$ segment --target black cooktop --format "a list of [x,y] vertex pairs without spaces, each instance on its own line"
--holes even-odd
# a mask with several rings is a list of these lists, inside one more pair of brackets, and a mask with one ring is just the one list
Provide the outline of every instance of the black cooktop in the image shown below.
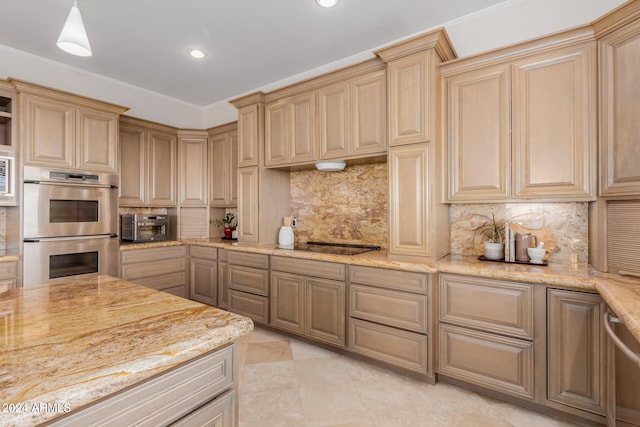
[[347,255],[355,255],[372,251],[378,251],[382,248],[380,246],[368,245],[346,244],[322,242],[307,241],[309,242],[297,244],[294,247],[295,250],[300,250],[307,251],[330,254]]

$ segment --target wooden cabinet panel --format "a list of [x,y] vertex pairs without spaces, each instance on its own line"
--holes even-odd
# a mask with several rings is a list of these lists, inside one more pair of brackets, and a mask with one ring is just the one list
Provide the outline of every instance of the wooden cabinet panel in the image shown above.
[[455,74],[445,78],[448,123],[447,128],[449,176],[448,185],[448,201],[487,200],[501,200],[511,196],[511,176],[510,171],[511,159],[511,86],[510,69],[507,63],[499,66]]
[[75,109],[74,105],[35,96],[26,96],[26,113],[24,121],[25,125],[24,129],[25,155],[24,163],[29,165],[44,166],[51,166],[72,169],[75,164],[76,124]]
[[[608,387],[607,394],[607,407],[608,425],[623,427],[640,426],[640,381],[640,367],[616,346],[610,338],[608,339],[607,362]],[[627,348],[636,354],[640,354],[640,344],[623,323],[612,325],[615,334]]]
[[189,292],[189,298],[209,305],[217,306],[217,263],[215,260],[192,257],[190,259]]
[[320,127],[320,159],[343,158],[349,155],[349,150],[350,140],[348,115],[349,95],[349,87],[347,82],[343,82],[319,89]]
[[350,128],[351,154],[360,155],[385,152],[387,145],[387,133],[386,70],[380,70],[352,80],[349,85]]
[[269,271],[255,268],[229,264],[229,287],[232,289],[248,292],[263,296],[269,296]]
[[317,157],[316,152],[317,141],[316,134],[316,96],[314,91],[310,93],[298,95],[290,100],[290,118],[291,128],[289,158],[290,163],[310,162],[315,161]]
[[534,399],[534,373],[533,364],[534,360],[533,343],[528,341],[500,336],[444,324],[440,324],[439,333],[439,373],[445,375],[490,389],[525,399]]
[[238,192],[237,185],[238,155],[238,138],[237,123],[228,130],[220,134],[211,134],[209,148],[209,202],[210,206],[228,207],[237,206],[237,196]]
[[186,270],[186,261],[185,257],[180,259],[150,261],[142,263],[127,264],[122,266],[122,278],[125,280],[130,280],[135,282],[137,279],[152,276],[158,276],[171,273],[177,271],[182,271]]
[[280,271],[316,277],[345,281],[345,276],[346,266],[343,264],[320,261],[302,259],[276,256],[271,256],[271,270]]
[[601,321],[607,307],[598,295],[580,292],[548,289],[548,399],[560,403],[599,414],[605,415],[605,337]]
[[189,427],[193,426],[214,427],[234,427],[237,425],[236,414],[236,399],[234,391],[230,390],[222,395],[199,408],[171,425],[171,427]]
[[168,246],[170,247],[149,248],[121,251],[121,262],[125,264],[143,262],[141,263],[152,261],[166,259],[168,260],[186,257],[186,246]]
[[345,347],[345,283],[331,280],[307,277],[305,281],[306,304],[305,311],[305,331],[306,335],[316,340],[341,347]]
[[150,131],[148,139],[148,156],[149,168],[147,205],[152,206],[171,207],[176,205],[177,151],[177,140],[175,134],[154,131]]
[[429,311],[427,305],[428,301],[426,295],[417,295],[366,286],[351,284],[349,288],[349,315],[358,318],[375,322],[424,334],[428,334]]
[[238,153],[238,167],[258,166],[260,159],[260,146],[263,142],[263,133],[259,130],[264,124],[264,108],[263,104],[255,104],[244,107],[238,109],[238,134],[239,138]]
[[188,294],[187,285],[187,251],[185,246],[174,246],[170,247],[149,248],[121,251],[121,277],[125,280],[129,280],[139,284],[186,298]]
[[598,40],[599,64],[600,111],[600,194],[604,196],[640,196],[640,151],[638,143],[640,139],[640,125],[637,114],[640,79],[640,21],[636,20],[618,29]]
[[423,294],[427,294],[431,278],[426,274],[394,270],[388,270],[379,268],[349,265],[349,279],[350,283],[356,283],[379,287],[387,289],[392,289]]
[[208,156],[207,158],[208,139],[207,134],[202,132],[183,134],[179,132],[178,136],[179,178],[179,201],[182,206],[207,206],[208,200]]
[[121,125],[119,134],[120,136],[120,150],[119,148],[120,171],[119,202],[120,206],[142,206],[145,204],[146,194],[147,165],[146,160],[146,133],[144,129],[137,127],[132,127]]
[[229,310],[233,312],[246,316],[259,323],[267,324],[269,321],[269,298],[231,289],[229,291]]
[[429,126],[430,110],[430,64],[431,60],[429,51],[408,56],[389,62],[388,67],[388,76],[389,146],[428,141],[431,139],[431,130]]
[[181,289],[182,294],[178,296],[187,297],[185,292],[187,281],[187,275],[186,271],[180,271],[178,272],[168,273],[157,276],[135,278],[135,283],[155,289],[167,292],[171,289]]
[[227,251],[227,259],[230,264],[239,265],[256,268],[263,269],[269,269],[269,255],[263,254],[251,253],[235,251]]
[[543,197],[556,197],[579,198],[583,200],[593,199],[595,195],[593,182],[596,172],[595,164],[596,122],[597,117],[595,108],[596,96],[595,43],[589,43],[569,49],[537,55],[513,63],[513,162],[515,166],[514,197],[520,198]]
[[349,350],[390,364],[423,374],[428,374],[430,370],[428,363],[428,343],[427,336],[384,326],[369,322],[351,318],[349,322]]
[[532,285],[471,277],[456,276],[445,274],[439,274],[439,312],[440,321],[478,329],[484,331],[510,335],[516,337],[533,339],[534,327],[534,306]]
[[288,100],[283,100],[274,104],[270,104],[265,107],[265,164],[268,166],[280,165],[289,163],[290,138],[289,107]]
[[270,313],[271,311],[270,323],[272,326],[300,334],[304,334],[304,311],[305,307],[304,302],[305,298],[304,277],[299,275],[276,271],[271,271],[271,278]]
[[259,195],[259,171],[257,167],[252,167],[248,168],[238,168],[238,237],[240,241],[250,243],[258,243],[259,237],[259,213],[258,209]]
[[191,245],[189,248],[189,254],[191,257],[202,258],[212,260],[217,260],[217,253],[218,249],[214,247],[207,247]]
[[228,263],[218,260],[218,285],[217,306],[223,309],[228,309],[229,299],[229,272]]
[[78,135],[79,139],[78,144],[77,168],[86,170],[113,173],[117,173],[118,123],[118,119],[117,115],[104,113],[97,111],[82,109],[77,109],[77,122],[79,130]]
[[431,231],[430,218],[428,211],[431,196],[430,191],[428,170],[429,166],[430,148],[428,144],[414,145],[390,148],[388,156],[389,178],[389,198],[390,236],[389,253],[397,255],[422,256],[427,257],[431,255],[431,246],[430,241]]

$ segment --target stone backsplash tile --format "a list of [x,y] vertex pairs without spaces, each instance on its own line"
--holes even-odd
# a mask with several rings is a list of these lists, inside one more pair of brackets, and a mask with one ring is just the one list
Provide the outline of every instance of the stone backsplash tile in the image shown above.
[[296,242],[305,242],[311,240],[359,244],[370,244],[388,247],[388,177],[387,162],[373,164],[349,165],[341,172],[322,172],[315,170],[290,172],[291,200],[291,214],[298,219],[298,226],[294,230]]

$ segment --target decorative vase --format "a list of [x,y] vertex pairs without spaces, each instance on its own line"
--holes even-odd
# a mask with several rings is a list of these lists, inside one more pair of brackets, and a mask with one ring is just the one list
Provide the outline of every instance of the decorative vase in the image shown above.
[[294,249],[294,234],[291,226],[281,226],[279,234],[279,247],[285,249]]
[[501,243],[493,242],[484,242],[484,258],[491,260],[499,260],[504,259],[504,243],[500,242]]
[[232,235],[233,229],[228,227],[224,227],[224,238],[227,239],[231,239],[232,237]]

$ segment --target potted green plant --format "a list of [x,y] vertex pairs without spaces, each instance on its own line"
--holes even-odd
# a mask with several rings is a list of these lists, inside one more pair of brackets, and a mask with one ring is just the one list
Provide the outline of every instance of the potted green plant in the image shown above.
[[214,223],[219,227],[223,227],[224,234],[224,238],[231,239],[233,231],[235,230],[237,226],[235,214],[231,212],[228,212],[223,219],[216,219]]
[[504,258],[504,247],[505,225],[504,220],[496,220],[493,211],[490,219],[488,218],[475,228],[473,230],[473,238],[474,242],[479,236],[484,244],[484,257],[493,260],[499,260]]

